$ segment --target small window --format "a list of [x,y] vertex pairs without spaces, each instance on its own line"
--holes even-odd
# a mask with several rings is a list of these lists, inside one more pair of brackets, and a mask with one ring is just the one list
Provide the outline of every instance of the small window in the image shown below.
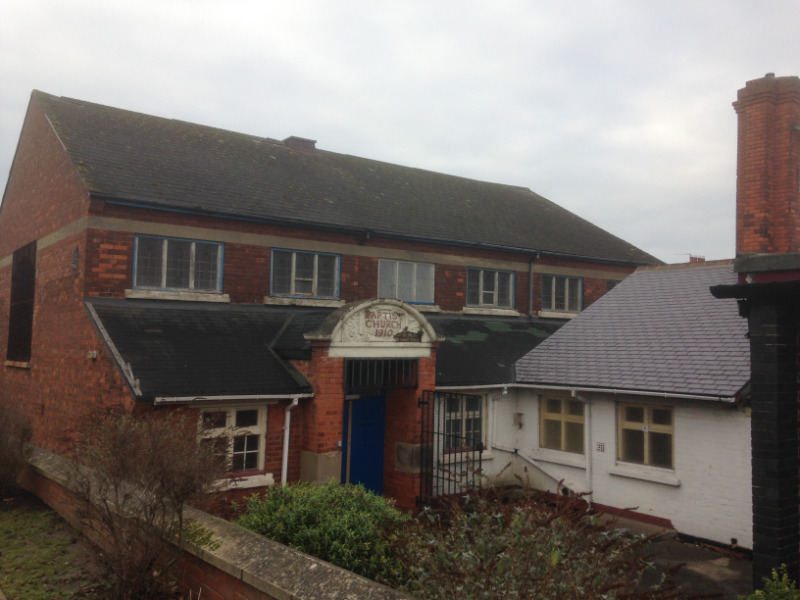
[[618,457],[619,461],[669,469],[673,469],[673,441],[674,435],[673,412],[672,407],[626,404],[620,404],[618,408]]
[[540,404],[540,447],[580,454],[584,454],[584,405],[581,401],[568,398],[542,397]]
[[339,294],[338,284],[339,260],[338,255],[290,251],[278,250],[272,250],[272,270],[271,292],[273,296],[285,296],[336,299]]
[[134,278],[134,287],[150,289],[213,292],[221,291],[222,244],[170,238],[162,238],[146,236],[136,236],[136,256]]
[[542,310],[569,313],[576,313],[580,311],[582,307],[582,279],[574,277],[566,277],[550,275],[542,275]]
[[509,271],[501,271],[477,269],[468,269],[467,276],[467,305],[472,306],[507,308],[513,308],[514,280],[514,273]]
[[445,452],[481,451],[483,447],[483,433],[482,396],[454,396],[446,398],[444,410],[444,424],[445,428],[444,447]]
[[35,241],[13,252],[10,297],[9,324],[7,346],[7,360],[17,362],[27,362],[31,360],[33,317],[34,307],[37,245]]
[[266,432],[266,412],[264,407],[243,407],[241,408],[215,409],[202,412],[200,420],[200,434],[203,442],[211,444],[220,452],[225,452],[231,474],[239,474],[250,471],[264,471],[264,443]]
[[379,260],[378,297],[383,298],[394,298],[408,302],[434,304],[434,265],[426,263],[419,263],[390,260]]

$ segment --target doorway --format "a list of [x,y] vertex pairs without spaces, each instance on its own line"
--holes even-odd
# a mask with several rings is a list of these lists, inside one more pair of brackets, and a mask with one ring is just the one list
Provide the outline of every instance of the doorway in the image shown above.
[[341,481],[345,483],[360,484],[379,495],[383,493],[385,424],[386,397],[384,392],[379,395],[363,397],[345,402],[343,441],[343,453]]

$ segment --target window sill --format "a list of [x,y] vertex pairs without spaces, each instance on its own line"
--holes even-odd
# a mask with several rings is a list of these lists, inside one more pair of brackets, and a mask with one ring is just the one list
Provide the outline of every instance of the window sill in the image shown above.
[[578,315],[578,312],[571,312],[551,311],[541,310],[538,312],[538,316],[546,318],[571,319]]
[[520,316],[520,313],[514,309],[508,308],[478,307],[466,307],[461,310],[463,314],[485,315],[494,316]]
[[666,469],[626,463],[618,463],[608,471],[611,475],[646,481],[676,487],[681,485],[680,479],[676,477],[674,471]]
[[253,474],[238,476],[234,475],[229,479],[221,480],[220,483],[225,485],[229,489],[245,489],[270,486],[274,485],[274,476],[270,473],[251,473]]
[[230,298],[228,294],[206,292],[176,291],[134,289],[127,289],[125,292],[125,298],[188,301],[211,302],[230,303]]
[[5,361],[5,366],[7,367],[23,369],[31,369],[31,361]]
[[585,469],[586,467],[586,458],[584,454],[580,454],[568,452],[545,448],[537,448],[530,454],[534,460],[566,466]]
[[272,297],[268,296],[264,298],[263,303],[267,305],[288,305],[337,308],[343,306],[344,302],[342,300],[328,299],[298,298],[300,297]]

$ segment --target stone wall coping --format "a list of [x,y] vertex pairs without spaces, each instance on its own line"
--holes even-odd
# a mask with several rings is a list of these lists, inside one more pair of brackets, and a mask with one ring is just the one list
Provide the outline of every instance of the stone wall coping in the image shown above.
[[[274,541],[192,507],[186,507],[185,519],[192,520],[212,533],[212,539],[220,545],[215,549],[199,548],[187,542],[183,547],[188,553],[277,600],[414,600],[411,596],[370,580]],[[32,447],[29,461],[31,468],[40,475],[71,491],[70,472],[70,459],[37,447]]]

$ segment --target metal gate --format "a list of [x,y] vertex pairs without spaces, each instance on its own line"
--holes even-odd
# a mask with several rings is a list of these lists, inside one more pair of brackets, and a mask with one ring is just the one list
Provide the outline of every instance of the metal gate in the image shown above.
[[482,396],[446,392],[424,391],[419,403],[422,410],[421,461],[421,476],[418,503],[426,504],[436,496],[459,494],[480,486],[482,453],[484,449],[483,436],[484,425],[483,400]]

